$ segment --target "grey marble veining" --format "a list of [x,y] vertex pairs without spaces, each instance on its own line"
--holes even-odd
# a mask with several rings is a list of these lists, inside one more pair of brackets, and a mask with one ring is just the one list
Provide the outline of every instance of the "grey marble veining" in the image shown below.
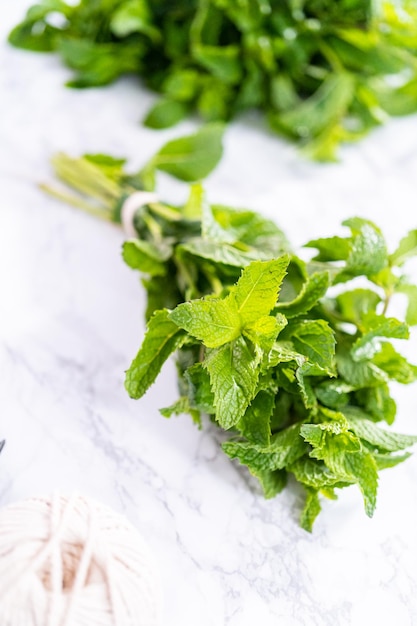
[[[35,183],[52,179],[48,161],[55,150],[76,154],[89,151],[126,155],[134,167],[144,162],[166,139],[193,129],[192,121],[160,133],[141,128],[139,121],[155,96],[139,89],[134,79],[124,79],[105,89],[70,91],[61,86],[69,73],[54,56],[35,55],[7,48],[4,35],[21,16],[29,2],[18,0],[2,5],[0,61],[0,282],[2,295],[0,313],[0,436],[8,439],[0,460],[0,505],[35,494],[78,489],[125,513],[148,540],[159,561],[165,597],[165,626],[360,626],[369,624],[409,626],[417,625],[417,459],[382,474],[377,512],[373,520],[364,517],[360,494],[354,487],[342,493],[338,502],[325,502],[312,536],[299,529],[296,520],[303,499],[294,484],[274,501],[265,501],[246,473],[228,461],[219,449],[219,434],[208,424],[200,431],[185,417],[166,420],[159,415],[157,407],[168,404],[176,397],[175,372],[171,363],[145,398],[138,402],[130,401],[123,389],[123,374],[142,339],[144,296],[136,275],[123,265],[120,256],[123,233],[44,196]],[[375,220],[385,231],[392,246],[409,228],[416,228],[417,146],[417,118],[397,119],[359,144],[343,150],[341,164],[323,166],[302,161],[293,148],[267,133],[255,115],[229,127],[224,161],[206,183],[211,199],[252,207],[279,221],[297,247],[312,237],[334,233],[347,216],[359,215]],[[398,430],[417,434],[416,388],[395,388],[399,409]],[[161,176],[161,194],[182,196],[183,187]],[[417,344],[414,336],[406,351],[417,360]],[[411,268],[417,281],[417,267]]]

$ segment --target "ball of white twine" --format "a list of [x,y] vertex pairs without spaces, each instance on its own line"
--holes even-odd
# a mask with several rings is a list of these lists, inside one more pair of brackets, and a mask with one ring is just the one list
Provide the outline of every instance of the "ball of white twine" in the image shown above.
[[11,505],[0,511],[0,626],[156,626],[159,622],[159,589],[154,561],[149,548],[136,530],[126,519],[100,504],[73,493],[71,497],[55,496],[49,499],[35,498]]

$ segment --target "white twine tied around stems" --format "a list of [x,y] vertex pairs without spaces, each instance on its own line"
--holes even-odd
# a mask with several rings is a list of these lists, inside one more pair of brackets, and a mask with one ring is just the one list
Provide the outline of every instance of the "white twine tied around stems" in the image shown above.
[[159,622],[160,599],[155,565],[149,549],[140,535],[126,519],[100,504],[74,493],[71,497],[55,496],[51,499],[35,498],[11,505],[0,511],[0,626],[157,626]]
[[126,235],[130,238],[135,238],[137,235],[134,225],[134,218],[137,211],[141,207],[158,201],[158,197],[153,192],[140,191],[136,191],[129,196],[123,203],[121,211],[121,222]]

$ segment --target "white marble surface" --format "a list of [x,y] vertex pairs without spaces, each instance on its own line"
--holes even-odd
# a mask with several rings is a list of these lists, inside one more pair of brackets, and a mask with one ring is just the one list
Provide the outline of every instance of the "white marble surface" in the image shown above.
[[[71,91],[61,86],[68,74],[56,57],[31,54],[9,48],[3,41],[9,28],[22,16],[27,0],[1,1],[0,37],[0,357],[0,436],[8,439],[0,460],[0,504],[56,489],[84,491],[127,515],[151,544],[160,564],[165,598],[164,626],[359,626],[367,624],[410,626],[417,624],[417,457],[381,476],[377,513],[372,521],[365,517],[359,494],[354,487],[342,493],[338,503],[327,502],[311,536],[298,528],[296,520],[302,498],[293,487],[273,501],[265,502],[240,471],[221,454],[212,429],[197,430],[186,416],[166,421],[156,410],[176,397],[174,368],[170,365],[148,395],[139,402],[130,401],[123,389],[123,374],[142,338],[144,297],[136,275],[123,265],[119,254],[123,233],[43,196],[35,183],[52,178],[47,159],[58,149],[70,152],[101,151],[128,156],[134,166],[144,161],[167,138],[192,129],[191,121],[176,129],[159,133],[141,128],[138,121],[155,97],[138,88],[135,79],[125,79],[106,89]],[[344,149],[341,164],[324,166],[303,162],[291,147],[266,133],[255,118],[236,123],[227,132],[225,159],[207,183],[211,198],[254,208],[276,218],[297,246],[312,237],[333,233],[345,216],[360,215],[375,220],[385,229],[392,246],[410,228],[416,228],[417,146],[417,117],[392,122],[359,145]],[[399,409],[398,430],[417,434],[416,388],[395,388]],[[181,195],[183,189],[161,178],[163,192]],[[417,359],[417,344],[415,336],[407,351]]]

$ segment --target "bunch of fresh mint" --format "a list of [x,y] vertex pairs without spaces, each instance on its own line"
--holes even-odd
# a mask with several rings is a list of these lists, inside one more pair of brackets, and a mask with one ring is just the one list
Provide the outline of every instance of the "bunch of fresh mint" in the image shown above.
[[417,9],[414,0],[187,0],[80,0],[79,4],[68,4],[62,0],[44,0],[30,8],[24,20],[10,33],[10,42],[16,46],[36,51],[57,51],[76,75],[69,86],[87,87],[105,84],[126,73],[138,74],[149,87],[162,94],[162,98],[150,112],[144,123],[156,129],[172,126],[195,109],[207,121],[227,121],[249,108],[263,111],[273,131],[299,143],[310,157],[321,160],[334,160],[341,142],[356,140],[392,115],[403,115],[417,111]]
[[[306,504],[301,516],[301,526],[310,531],[320,508],[320,496],[336,499],[338,489],[357,483],[363,495],[366,513],[371,516],[375,509],[379,471],[404,461],[410,453],[403,451],[417,441],[417,437],[398,434],[385,427],[393,424],[397,408],[388,388],[391,380],[407,385],[416,379],[417,368],[398,352],[391,340],[409,338],[408,324],[417,324],[417,286],[410,284],[403,272],[403,264],[417,253],[417,229],[404,236],[396,250],[390,254],[381,231],[372,222],[358,217],[345,221],[347,235],[313,240],[306,245],[318,252],[309,262],[294,254],[284,234],[273,222],[252,211],[208,204],[201,183],[194,183],[184,207],[156,201],[137,209],[133,221],[137,236],[125,242],[122,255],[127,264],[142,274],[142,283],[147,292],[147,328],[144,340],[126,375],[126,388],[132,398],[140,398],[154,382],[166,360],[175,352],[178,367],[179,397],[174,405],[160,410],[167,417],[188,412],[198,425],[205,414],[225,432],[224,453],[246,466],[261,483],[266,497],[271,498],[283,489],[290,474],[305,488]],[[120,220],[122,205],[133,191],[152,187],[149,165],[134,177],[124,172],[123,161],[102,155],[73,159],[61,154],[54,161],[58,177],[78,192],[77,196],[59,192],[59,196],[116,222]],[[404,322],[388,315],[389,304],[399,293],[409,298]],[[198,146],[196,139],[185,138],[186,145]],[[194,176],[185,168],[188,180]]]

